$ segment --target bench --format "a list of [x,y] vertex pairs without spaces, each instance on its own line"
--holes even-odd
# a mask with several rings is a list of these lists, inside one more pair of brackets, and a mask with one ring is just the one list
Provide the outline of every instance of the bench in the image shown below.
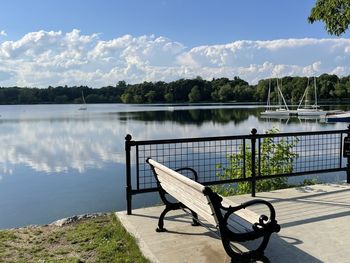
[[[182,209],[192,216],[193,226],[201,225],[210,229],[214,228],[221,241],[226,252],[230,257],[233,262],[251,262],[258,261],[269,262],[268,258],[263,254],[265,249],[273,232],[279,232],[280,228],[275,218],[275,211],[271,203],[264,200],[257,199],[249,201],[239,205],[234,203],[230,200],[221,196],[213,191],[210,187],[198,183],[198,177],[196,171],[191,168],[182,168],[173,170],[161,164],[150,158],[149,157],[146,161],[151,167],[157,182],[158,190],[165,207],[159,218],[157,232],[167,231],[164,227],[164,218],[167,213],[172,210]],[[270,214],[269,217],[265,215],[259,215],[245,208],[260,204],[267,206]],[[239,244],[253,240],[258,243],[255,248],[242,250]],[[195,178],[193,180],[179,173],[184,170],[190,170]],[[175,198],[178,202],[173,202],[167,199],[167,194]],[[207,227],[208,224],[214,227]]]

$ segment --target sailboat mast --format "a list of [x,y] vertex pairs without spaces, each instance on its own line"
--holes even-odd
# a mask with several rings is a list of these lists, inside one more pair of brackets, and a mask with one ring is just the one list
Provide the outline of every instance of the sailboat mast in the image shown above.
[[[303,103],[304,99],[305,95],[306,96],[309,86],[309,77],[308,79],[307,86],[300,101],[297,109],[301,108],[301,104]],[[305,106],[307,105],[307,101],[306,103],[307,98],[306,97],[304,104],[305,102]]]
[[[287,110],[289,110],[288,106],[286,102],[282,92],[280,88],[278,86],[278,89],[282,99]],[[282,79],[281,81],[281,89],[282,87]]]
[[278,79],[277,80],[277,93],[278,97],[277,95],[278,102],[278,106],[280,109],[281,105],[281,98],[279,90],[279,86]]
[[269,79],[269,84],[268,93],[267,106],[267,110],[271,110],[271,104],[270,100],[271,92],[270,94],[271,90],[271,79]]
[[316,81],[316,77],[314,77],[314,86],[315,100],[315,104],[316,110],[318,108],[317,101],[317,90]]
[[83,104],[86,104],[85,97],[84,99],[83,89],[82,92],[82,96]]

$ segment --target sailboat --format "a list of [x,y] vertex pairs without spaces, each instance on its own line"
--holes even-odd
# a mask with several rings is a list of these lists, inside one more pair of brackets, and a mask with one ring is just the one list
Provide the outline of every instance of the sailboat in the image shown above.
[[[308,92],[310,88],[309,78],[308,81],[308,83],[303,95],[298,106],[297,111],[297,115],[300,116],[325,116],[327,112],[320,109],[317,103],[317,94],[316,77],[314,77],[314,104],[312,105],[308,104],[309,100],[308,99]],[[303,104],[304,101],[304,106]]]
[[87,110],[86,102],[84,97],[83,90],[82,92],[82,97],[83,105],[77,110]]
[[[287,105],[281,90],[279,87],[278,78],[277,81],[277,86],[278,102],[277,109],[274,110],[271,108],[275,107],[271,105],[271,79],[269,82],[268,96],[266,109],[263,113],[262,111],[261,114],[263,116],[288,116],[290,115],[290,111]],[[282,102],[283,100],[283,104],[282,106]]]

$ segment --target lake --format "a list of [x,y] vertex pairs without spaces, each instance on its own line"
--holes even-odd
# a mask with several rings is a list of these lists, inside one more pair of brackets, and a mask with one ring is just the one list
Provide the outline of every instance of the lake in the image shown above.
[[[348,123],[323,123],[318,120],[300,120],[296,118],[278,120],[264,119],[260,118],[260,113],[265,106],[225,104],[170,105],[89,104],[86,111],[78,111],[79,105],[22,105],[0,106],[0,157],[0,228],[10,228],[33,224],[46,224],[61,218],[79,214],[98,212],[108,212],[126,209],[125,186],[125,168],[124,139],[126,134],[131,134],[135,140],[250,134],[251,128],[256,128],[260,134],[273,127],[278,127],[281,132],[329,130],[346,128]],[[158,200],[155,194],[147,194],[133,197],[134,207],[151,205]],[[329,106],[325,109],[341,109],[349,110],[349,106]]]

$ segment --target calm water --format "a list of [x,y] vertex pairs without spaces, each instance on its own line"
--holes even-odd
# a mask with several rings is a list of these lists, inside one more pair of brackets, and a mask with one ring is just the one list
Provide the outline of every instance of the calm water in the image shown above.
[[[273,127],[279,127],[280,132],[343,129],[347,127],[347,123],[326,124],[316,120],[300,120],[295,118],[287,120],[265,120],[260,118],[259,112],[265,109],[261,106],[214,105],[184,106],[163,106],[155,105],[141,106],[133,105],[106,104],[102,105],[89,105],[87,111],[78,111],[79,105],[42,105],[0,106],[0,228],[16,227],[31,224],[45,224],[60,218],[85,213],[125,210],[124,136],[130,132],[135,140],[247,134],[255,127],[261,133]],[[156,201],[155,194],[138,196],[133,199],[135,207],[149,205]]]

